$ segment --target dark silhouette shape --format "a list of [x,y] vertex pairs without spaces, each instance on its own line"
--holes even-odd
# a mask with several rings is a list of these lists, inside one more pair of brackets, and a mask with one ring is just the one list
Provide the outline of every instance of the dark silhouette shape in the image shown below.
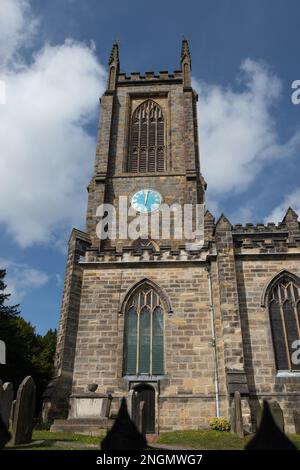
[[10,440],[11,436],[6,426],[2,420],[1,416],[0,419],[0,449],[3,449],[6,443]]
[[128,412],[125,398],[123,398],[121,404],[119,412],[115,422],[111,429],[103,440],[101,444],[101,449],[107,451],[134,450],[141,450],[147,448],[147,443],[145,437],[137,430],[136,426],[129,416]]
[[259,428],[253,439],[245,446],[245,450],[297,450],[296,446],[291,442],[288,438],[278,427],[273,417],[268,404],[267,400],[264,400],[261,420]]
[[27,376],[20,385],[18,389],[14,411],[12,430],[13,438],[13,445],[23,444],[30,443],[32,439],[32,435],[34,424],[34,416],[36,401],[36,388],[34,380],[31,376]]

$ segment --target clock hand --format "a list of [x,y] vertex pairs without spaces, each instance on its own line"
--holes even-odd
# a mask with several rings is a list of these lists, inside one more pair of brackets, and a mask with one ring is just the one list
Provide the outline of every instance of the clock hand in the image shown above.
[[145,202],[145,206],[147,206],[148,196],[149,196],[149,192],[148,190],[146,195]]

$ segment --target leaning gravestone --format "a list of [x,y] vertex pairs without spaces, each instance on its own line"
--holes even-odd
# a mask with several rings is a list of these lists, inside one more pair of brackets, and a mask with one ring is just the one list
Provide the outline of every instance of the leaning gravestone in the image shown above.
[[231,432],[236,434],[240,437],[244,437],[243,421],[242,412],[242,408],[240,392],[236,391],[234,394],[234,396],[231,404],[230,415]]
[[0,381],[0,416],[2,419],[2,421],[7,428],[9,427],[9,421],[11,410],[13,398],[13,387],[12,383],[8,382],[3,384],[2,386],[2,381]]
[[33,422],[36,400],[36,389],[35,384],[31,376],[27,376],[20,385],[17,394],[14,412],[13,421],[13,445],[22,444],[31,442],[33,427]]

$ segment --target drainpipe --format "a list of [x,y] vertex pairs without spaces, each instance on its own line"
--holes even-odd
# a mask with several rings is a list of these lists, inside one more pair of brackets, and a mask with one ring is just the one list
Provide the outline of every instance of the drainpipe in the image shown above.
[[212,290],[211,271],[211,267],[208,263],[207,268],[208,276],[209,299],[210,314],[211,318],[212,347],[213,349],[214,371],[214,381],[215,389],[216,411],[216,417],[220,417],[219,393],[219,385],[218,370],[217,349],[216,345],[215,326],[215,314],[213,301]]

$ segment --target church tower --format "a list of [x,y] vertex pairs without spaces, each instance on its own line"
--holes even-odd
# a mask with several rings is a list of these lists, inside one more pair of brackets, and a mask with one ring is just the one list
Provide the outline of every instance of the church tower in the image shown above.
[[[288,347],[288,337],[297,338],[299,323],[282,324],[287,339],[283,342],[271,320],[278,312],[275,294],[277,283],[283,283],[287,295],[300,299],[298,249],[300,233],[296,214],[290,210],[281,224],[233,226],[223,214],[216,223],[209,211],[205,212],[201,230],[192,242],[184,230],[179,237],[175,222],[185,218],[184,207],[204,207],[205,182],[200,169],[196,107],[197,95],[191,86],[191,58],[188,41],[184,39],[181,46],[180,70],[129,74],[120,72],[119,46],[114,44],[109,58],[107,88],[100,101],[101,106],[94,171],[88,187],[88,202],[85,232],[73,229],[69,240],[67,262],[56,355],[56,373],[44,396],[44,417],[56,418],[51,429],[92,432],[110,427],[124,396],[132,418],[144,433],[156,433],[162,430],[193,429],[208,425],[210,417],[228,416],[235,392],[240,392],[244,425],[251,429],[258,403],[265,395],[278,397],[288,416],[288,424],[292,430],[292,406],[285,374],[287,369],[295,394],[299,387]],[[166,220],[170,222],[170,233],[164,230]],[[125,225],[119,224],[124,215],[128,216]],[[200,219],[193,222],[193,228],[198,229]],[[116,223],[107,223],[110,215]],[[129,226],[138,235],[133,238]],[[168,214],[163,212],[166,207],[172,208]]]
[[[159,213],[161,204],[182,206],[186,204],[203,206],[206,183],[200,172],[196,109],[197,95],[191,86],[191,58],[188,41],[184,38],[181,50],[180,69],[170,73],[166,71],[124,74],[120,72],[119,47],[115,43],[110,54],[107,87],[100,101],[101,107],[94,172],[88,188],[88,206],[85,232],[73,230],[70,239],[57,349],[57,375],[48,390],[56,390],[49,403],[54,416],[68,419],[69,424],[76,418],[94,418],[95,410],[81,416],[79,411],[91,393],[99,398],[99,402],[110,399],[112,409],[117,409],[120,398],[125,396],[134,419],[138,421],[139,402],[145,401],[143,425],[148,433],[171,426],[171,415],[178,406],[182,406],[182,421],[190,426],[195,418],[195,408],[201,395],[208,394],[201,413],[215,416],[214,386],[215,367],[213,349],[211,343],[211,321],[207,266],[208,244],[194,245],[189,249],[184,234],[181,239],[175,236],[172,214],[170,237],[163,238],[161,220],[157,239],[143,233],[134,241],[127,236],[111,238],[98,239],[99,205],[110,204],[119,212],[119,200],[122,195],[137,213],[151,213],[153,206]],[[212,410],[208,414],[207,399]],[[191,407],[184,406],[191,399]]]
[[[118,44],[114,44],[110,56],[107,89],[101,99],[101,115],[97,143],[94,175],[88,189],[89,195],[86,230],[91,238],[92,245],[99,250],[99,238],[95,230],[98,222],[97,209],[101,203],[114,205],[117,211],[120,196],[127,197],[129,206],[138,207],[145,195],[149,207],[154,202],[171,205],[175,203],[182,205],[188,204],[204,203],[205,182],[200,173],[197,128],[196,104],[197,96],[191,87],[191,59],[187,40],[182,40],[181,69],[171,74],[162,70],[158,75],[148,71],[143,75],[139,73],[132,73],[128,76],[120,71]],[[118,251],[131,245],[131,241],[123,236],[121,241],[117,235],[117,241],[102,242],[100,249],[109,247]],[[153,246],[169,245],[177,249],[180,243],[175,243],[174,236],[164,241],[159,233],[159,238]]]

